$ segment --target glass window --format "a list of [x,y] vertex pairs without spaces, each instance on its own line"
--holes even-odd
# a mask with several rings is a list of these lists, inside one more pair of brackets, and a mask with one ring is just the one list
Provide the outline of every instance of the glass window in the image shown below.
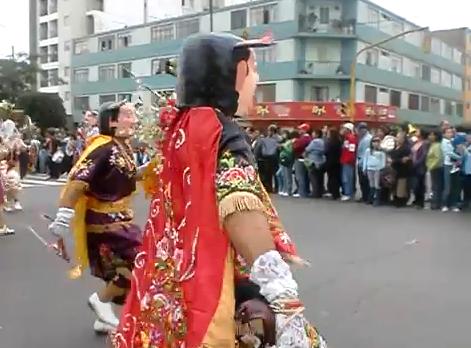
[[186,38],[186,37],[199,32],[200,28],[199,27],[199,18],[195,18],[197,19],[185,20],[187,21],[177,22],[176,25],[176,37],[177,39],[181,39]]
[[376,26],[378,25],[379,17],[379,13],[376,9],[372,7],[368,7],[368,22],[367,24],[372,26]]
[[48,14],[52,14],[57,12],[57,0],[49,0],[49,9]]
[[436,84],[440,84],[440,70],[432,67],[431,70],[431,82]]
[[165,25],[160,25],[152,27],[151,30],[151,38],[152,42],[157,42],[161,41],[174,40],[175,38],[175,29],[174,24],[163,24]]
[[121,93],[123,94],[118,94],[118,101],[124,101],[131,102],[132,98],[132,94],[130,93]]
[[451,74],[443,70],[442,69],[441,76],[441,82],[443,86],[447,87],[451,87],[452,83],[452,78]]
[[453,75],[452,80],[452,87],[457,90],[462,90],[463,88],[463,81],[461,77],[457,75]]
[[262,48],[255,48],[254,50],[256,54],[257,60],[257,62],[269,63],[273,63],[276,62],[276,46],[270,46],[272,47]]
[[39,34],[40,40],[46,40],[48,37],[48,26],[47,22],[43,22],[45,23],[40,23]]
[[440,99],[435,98],[431,98],[430,105],[430,111],[436,114],[440,114]]
[[408,107],[411,110],[419,110],[419,95],[415,94],[409,94]]
[[314,101],[329,101],[329,87],[323,86],[312,86],[311,89],[311,100]]
[[271,23],[275,21],[276,11],[276,5],[272,4],[274,5],[268,5],[259,7],[255,7],[250,9],[250,25],[253,26],[267,24]]
[[373,103],[376,104],[377,102],[377,87],[369,85],[365,85],[365,102],[369,103]]
[[44,64],[48,62],[48,47],[46,46],[44,46],[39,48],[39,53],[40,63]]
[[151,69],[152,75],[161,74],[165,73],[166,71],[166,66],[168,62],[169,62],[175,65],[176,61],[176,57],[163,57],[152,60],[152,64]]
[[130,46],[132,37],[130,33],[126,33],[124,34],[118,34],[118,48],[125,48]]
[[49,62],[57,62],[58,60],[58,44],[49,46]]
[[39,5],[39,10],[40,16],[44,16],[48,14],[47,1],[48,0],[40,0]]
[[58,25],[57,20],[53,20],[49,22],[49,34],[48,38],[56,38],[58,35]]
[[57,69],[50,69],[49,72],[48,76],[49,78],[49,86],[55,86],[59,85],[59,70]]
[[87,82],[89,78],[89,69],[76,69],[74,70],[73,81],[76,83]]
[[118,78],[130,78],[131,76],[131,63],[120,63],[122,64],[118,64]]
[[114,40],[115,40],[114,36],[109,36],[105,37],[102,37],[98,39],[99,45],[99,49],[100,51],[104,51],[113,50],[114,48]]
[[74,100],[74,108],[77,110],[83,110],[81,111],[89,110],[90,108],[89,101],[89,97],[87,96],[82,96],[78,97],[75,97]]
[[378,65],[379,55],[379,51],[376,49],[371,49],[366,52],[366,65],[373,66],[377,67]]
[[328,7],[320,7],[320,24],[329,24],[330,22],[330,8]]
[[390,91],[390,104],[391,106],[395,106],[399,108],[401,107],[401,91],[391,90]]
[[457,116],[462,117],[463,117],[464,112],[463,108],[463,104],[461,103],[457,103],[456,106],[456,112]]
[[257,86],[256,94],[256,98],[257,102],[274,102],[276,99],[276,84],[263,84]]
[[427,96],[421,96],[421,111],[428,112],[430,111],[430,98]]
[[453,115],[453,106],[451,101],[446,100],[445,103],[445,114],[448,115]]
[[103,66],[99,67],[99,80],[101,81],[105,81],[115,79],[115,66],[113,65],[109,65],[107,66]]
[[99,98],[99,104],[101,105],[108,102],[115,102],[116,100],[116,95],[112,94],[108,95],[100,95]]
[[431,67],[428,65],[423,64],[422,67],[422,80],[429,81],[431,80]]
[[399,56],[392,55],[390,56],[391,62],[391,71],[398,73],[402,73],[402,58]]
[[244,9],[242,10],[232,11],[231,14],[231,30],[247,28],[247,11],[248,10]]
[[89,52],[88,45],[88,41],[86,40],[78,40],[80,41],[75,41],[74,48],[74,54],[78,55],[82,54],[87,53]]
[[40,87],[48,87],[49,85],[48,80],[49,82],[49,78],[47,70],[44,70],[40,72]]

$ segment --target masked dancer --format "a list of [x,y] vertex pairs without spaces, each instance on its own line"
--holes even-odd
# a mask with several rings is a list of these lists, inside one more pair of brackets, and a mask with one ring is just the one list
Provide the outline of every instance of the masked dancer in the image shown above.
[[260,40],[245,41],[230,34],[205,34],[191,37],[184,44],[179,60],[177,83],[177,107],[166,130],[162,146],[163,167],[160,173],[159,190],[152,200],[141,252],[136,257],[131,290],[122,314],[119,328],[113,336],[114,347],[121,348],[207,347],[230,348],[238,345],[247,347],[272,346],[283,348],[326,347],[325,342],[303,316],[304,307],[298,296],[298,287],[288,264],[299,261],[294,246],[284,229],[258,176],[253,155],[245,134],[234,121],[234,115],[246,116],[252,107],[258,78],[254,47],[269,46],[273,42],[268,36]]

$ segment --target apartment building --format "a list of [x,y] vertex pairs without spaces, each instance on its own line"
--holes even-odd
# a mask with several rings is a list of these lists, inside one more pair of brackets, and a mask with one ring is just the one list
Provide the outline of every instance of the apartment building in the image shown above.
[[[71,64],[73,104],[73,113],[77,120],[83,109],[98,107],[104,101],[139,98],[151,102],[151,95],[138,87],[136,81],[130,77],[129,70],[143,83],[156,90],[172,90],[175,85],[175,77],[162,73],[167,60],[176,59],[183,41],[187,36],[199,32],[209,32],[212,25],[214,31],[232,32],[238,35],[258,36],[269,30],[273,32],[278,44],[270,48],[257,50],[261,80],[257,94],[259,102],[280,101],[310,101],[349,100],[350,66],[356,64],[355,88],[356,101],[392,105],[398,107],[398,116],[402,119],[421,124],[434,124],[445,118],[459,125],[463,120],[463,54],[461,50],[426,32],[417,32],[368,50],[356,57],[357,51],[401,32],[419,28],[414,24],[367,0],[266,0],[223,2],[214,1],[212,16],[208,11],[207,0],[184,0],[181,5],[183,15],[80,38],[73,41]],[[184,6],[193,6],[193,13],[185,14]],[[127,40],[128,45],[123,45],[123,40]]]
[[471,30],[468,28],[458,28],[455,29],[436,31],[432,33],[432,40],[442,40],[451,46],[456,48],[464,53],[462,61],[464,72],[463,100],[464,110],[464,122],[468,124],[471,123]]

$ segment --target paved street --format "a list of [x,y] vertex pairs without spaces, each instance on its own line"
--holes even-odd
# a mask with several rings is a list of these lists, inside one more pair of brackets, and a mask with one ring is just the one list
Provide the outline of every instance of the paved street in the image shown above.
[[[352,203],[345,204],[323,201],[281,199],[276,202],[283,220],[297,242],[302,255],[313,263],[311,268],[297,271],[303,299],[308,308],[307,313],[320,329],[334,348],[469,348],[471,341],[469,334],[469,316],[471,312],[471,278],[468,273],[471,262],[471,232],[469,227],[470,215],[384,208],[375,209]],[[22,194],[25,211],[9,216],[9,221],[17,230],[16,236],[0,238],[0,348],[105,348],[104,339],[96,337],[92,331],[93,317],[86,305],[86,300],[97,282],[89,277],[79,281],[69,281],[65,275],[66,266],[52,254],[46,251],[27,229],[29,224],[46,236],[46,223],[39,218],[40,213],[54,214],[59,187],[27,187]],[[137,203],[138,221],[143,221],[147,213],[146,205],[141,196]]]

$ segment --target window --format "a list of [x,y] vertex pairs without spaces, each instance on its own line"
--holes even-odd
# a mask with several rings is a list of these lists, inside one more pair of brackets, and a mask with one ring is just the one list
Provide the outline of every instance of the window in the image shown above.
[[395,106],[399,108],[401,107],[401,91],[391,90],[390,91],[390,104],[391,106]]
[[457,103],[456,106],[456,112],[457,116],[462,117],[463,117],[464,112],[463,108],[463,104],[461,103]]
[[328,7],[320,7],[320,24],[329,24],[330,22],[330,8]]
[[100,95],[99,98],[99,104],[101,105],[108,102],[115,102],[116,100],[116,95],[112,94],[110,95]]
[[70,16],[66,15],[65,15],[63,19],[63,22],[65,27],[69,26],[70,20]]
[[115,66],[113,65],[109,65],[107,66],[100,66],[99,69],[99,80],[101,81],[105,81],[115,79]]
[[431,98],[430,105],[430,110],[431,112],[436,114],[440,114],[440,99],[435,98]]
[[67,91],[64,93],[64,99],[65,101],[69,101],[70,99],[71,93]]
[[274,102],[276,99],[276,84],[263,84],[257,86],[256,94],[256,98],[257,102]]
[[88,41],[84,40],[78,40],[80,41],[75,41],[74,48],[74,54],[78,55],[82,54],[87,53],[89,52],[88,45]]
[[421,96],[421,111],[428,112],[430,111],[430,98],[427,96]]
[[63,73],[64,78],[68,78],[70,74],[70,67],[64,67],[64,75]]
[[40,23],[39,34],[40,41],[41,40],[46,40],[48,37],[48,25],[45,21],[45,23]]
[[312,87],[311,88],[311,100],[316,101],[329,101],[329,87],[321,86],[314,86]]
[[47,7],[47,0],[40,0],[39,5],[39,10],[40,16],[44,16],[47,15],[48,10]]
[[452,115],[453,113],[453,106],[451,101],[446,100],[445,103],[445,114],[448,115]]
[[379,19],[379,13],[376,9],[372,7],[368,7],[368,11],[367,15],[368,17],[367,24],[372,26],[376,26],[377,27]]
[[151,71],[153,75],[166,73],[165,72],[166,66],[168,61],[174,63],[176,59],[176,57],[168,57],[164,58],[160,58],[152,60],[152,62]]
[[72,41],[68,40],[64,42],[64,51],[66,51],[66,52],[70,51],[71,47],[71,42]]
[[114,46],[114,36],[106,36],[108,37],[103,37],[98,39],[99,45],[99,49],[100,51],[104,51],[113,50]]
[[49,46],[49,62],[57,62],[58,60],[58,44]]
[[120,63],[122,64],[118,64],[118,78],[130,78],[131,76],[131,63]]
[[127,33],[123,34],[119,34],[118,37],[118,48],[124,48],[129,47],[129,46],[131,43],[131,35],[130,33]]
[[49,22],[49,38],[54,38],[58,36],[58,25],[57,20],[53,20]]
[[87,82],[89,78],[89,69],[76,69],[74,70],[73,81],[76,83]]
[[57,12],[57,0],[49,0],[49,9],[48,14],[52,14]]
[[373,103],[376,104],[377,102],[377,88],[374,86],[369,85],[365,85],[365,102],[369,103]]
[[87,96],[83,96],[79,97],[75,97],[74,100],[74,108],[77,110],[85,111],[90,109],[89,101],[89,97]]
[[49,84],[48,83],[49,78],[48,73],[47,71],[41,71],[40,76],[40,87],[48,87]]
[[166,25],[162,25],[156,26],[151,28],[151,38],[152,42],[157,42],[161,41],[174,40],[175,38],[175,29],[174,24],[164,24]]
[[243,10],[239,10],[231,12],[231,30],[247,28],[247,12],[244,8]]
[[391,71],[398,73],[402,73],[402,58],[398,56],[393,55],[392,54],[390,58],[391,60]]
[[132,94],[128,93],[121,93],[123,94],[118,94],[118,100],[117,100],[118,102],[123,101],[131,102],[132,98]]
[[186,37],[199,32],[200,28],[199,27],[199,18],[194,19],[175,23],[176,24],[176,35],[177,39],[181,39],[186,38]]
[[379,53],[377,49],[371,49],[366,52],[366,65],[373,66],[378,66]]
[[411,110],[419,110],[419,95],[415,94],[409,94],[408,107]]
[[49,71],[49,86],[55,86],[59,85],[59,73],[58,69],[52,69],[50,70]]
[[250,25],[253,26],[267,24],[271,23],[275,21],[276,9],[276,5],[269,5],[265,6],[257,7],[250,9]]
[[46,46],[42,47],[40,47],[39,50],[40,59],[40,63],[44,64],[48,62],[48,47]]
[[270,46],[272,47],[262,48],[256,48],[255,51],[257,59],[257,62],[268,63],[272,63],[276,62],[276,46]]
[[431,67],[428,65],[423,64],[422,67],[422,80],[427,81],[431,81]]
[[462,90],[463,88],[463,81],[461,77],[457,75],[453,75],[452,78],[452,87],[457,90]]
[[451,87],[452,82],[452,78],[451,74],[447,72],[442,70],[441,75],[441,84],[446,87]]
[[431,82],[436,84],[440,84],[440,70],[432,67],[431,70]]

